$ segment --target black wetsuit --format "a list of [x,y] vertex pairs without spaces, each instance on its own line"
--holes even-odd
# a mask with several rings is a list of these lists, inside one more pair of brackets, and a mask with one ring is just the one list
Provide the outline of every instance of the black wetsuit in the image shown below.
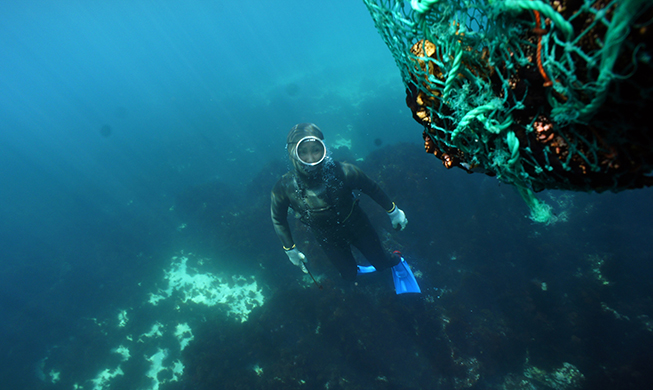
[[395,206],[382,189],[356,166],[347,163],[329,162],[313,176],[301,175],[295,171],[288,172],[277,182],[272,191],[271,204],[271,215],[275,230],[286,250],[295,247],[287,219],[289,206],[300,215],[303,222],[309,225],[319,243],[330,260],[337,268],[345,280],[355,280],[357,272],[356,263],[351,250],[351,245],[355,246],[378,271],[398,264],[398,259],[391,259],[383,249],[378,237],[367,216],[358,204],[352,191],[359,190],[366,194],[387,211],[391,211]]

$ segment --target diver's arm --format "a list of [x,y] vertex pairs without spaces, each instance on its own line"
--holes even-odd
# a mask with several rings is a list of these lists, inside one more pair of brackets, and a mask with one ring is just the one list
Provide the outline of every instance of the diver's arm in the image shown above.
[[286,195],[282,181],[280,180],[274,187],[271,194],[271,217],[274,228],[277,235],[281,241],[285,250],[290,250],[295,247],[294,241],[292,237],[287,218],[288,208],[290,203],[289,199]]
[[381,206],[387,213],[395,230],[403,230],[406,226],[408,222],[403,211],[396,206],[378,184],[371,179],[360,169],[350,164],[344,163],[341,165],[345,175],[345,180],[351,188],[360,190],[371,198]]
[[282,179],[274,186],[271,196],[271,217],[275,231],[281,241],[286,254],[291,262],[296,266],[300,267],[304,273],[308,272],[305,265],[306,261],[306,256],[296,248],[292,237],[287,219],[288,208],[290,203]]
[[344,173],[345,181],[351,188],[360,190],[371,198],[383,208],[387,212],[392,212],[395,207],[394,203],[390,199],[385,192],[381,189],[379,185],[371,179],[361,170],[357,167],[351,164],[342,162],[341,165]]

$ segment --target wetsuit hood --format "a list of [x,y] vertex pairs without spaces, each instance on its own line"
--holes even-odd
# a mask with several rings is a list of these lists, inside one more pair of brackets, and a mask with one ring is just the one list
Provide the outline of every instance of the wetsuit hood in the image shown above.
[[313,166],[307,166],[296,159],[296,149],[299,142],[307,137],[314,137],[322,141],[324,137],[320,129],[314,123],[300,123],[293,127],[288,134],[287,139],[287,148],[289,155],[289,157],[296,171],[303,176],[313,176],[315,173],[320,171],[323,163]]

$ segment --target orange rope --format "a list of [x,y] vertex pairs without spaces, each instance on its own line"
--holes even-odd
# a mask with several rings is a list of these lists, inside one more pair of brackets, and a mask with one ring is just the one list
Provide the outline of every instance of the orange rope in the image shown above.
[[543,67],[542,63],[541,54],[542,46],[541,42],[542,38],[542,35],[546,33],[546,30],[542,29],[541,28],[540,18],[540,14],[537,10],[533,10],[536,26],[533,32],[538,35],[537,54],[537,61],[538,69],[541,75],[545,81],[543,85],[545,87],[549,87],[553,85],[552,81],[550,80]]

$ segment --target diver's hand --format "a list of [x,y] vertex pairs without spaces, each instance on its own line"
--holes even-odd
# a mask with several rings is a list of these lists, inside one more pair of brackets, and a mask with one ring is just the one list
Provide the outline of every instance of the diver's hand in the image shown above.
[[406,226],[408,222],[404,212],[397,207],[396,208],[396,204],[395,207],[393,211],[389,213],[388,214],[391,221],[392,225],[395,230],[403,230]]
[[285,251],[288,257],[292,264],[301,268],[304,273],[308,273],[308,272],[304,264],[307,262],[306,259],[305,255],[296,248],[294,248],[290,250]]

